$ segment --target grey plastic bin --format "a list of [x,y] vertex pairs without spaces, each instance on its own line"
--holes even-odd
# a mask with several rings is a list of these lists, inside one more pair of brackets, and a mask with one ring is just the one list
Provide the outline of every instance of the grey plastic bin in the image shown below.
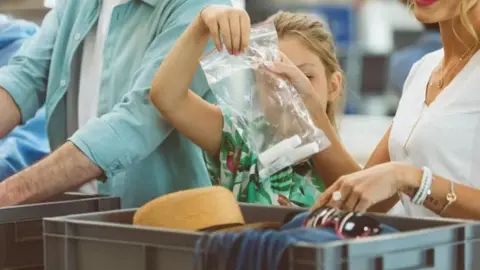
[[48,217],[63,216],[71,214],[77,214],[120,209],[120,199],[116,197],[112,197],[100,195],[90,195],[74,193],[67,193],[62,195],[55,197],[43,203],[19,205],[14,207],[0,208],[0,270],[7,270],[20,269],[24,270],[43,269],[43,236],[42,232],[43,218]]
[[[193,270],[194,244],[201,234],[162,229],[132,226],[132,220],[135,210],[123,210],[102,213],[45,219],[44,224],[45,248],[45,265],[47,270]],[[480,256],[478,244],[475,240],[480,237],[480,225],[475,223],[460,223],[456,220],[414,219],[373,215],[382,222],[395,227],[403,232],[393,235],[379,236],[366,239],[334,242],[320,245],[298,245],[289,249],[287,255],[289,259],[289,270],[321,270],[418,270],[422,269],[449,270],[480,269],[480,262],[475,255]],[[248,222],[271,221],[281,221],[292,209],[277,207],[267,207],[251,205],[241,205],[244,215]]]

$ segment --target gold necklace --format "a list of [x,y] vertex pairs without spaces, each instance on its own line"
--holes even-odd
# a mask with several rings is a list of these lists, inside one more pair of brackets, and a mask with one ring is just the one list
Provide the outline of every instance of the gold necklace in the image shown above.
[[[438,89],[443,89],[445,85],[445,77],[455,70],[463,61],[463,60],[467,59],[467,57],[474,49],[478,47],[478,43],[476,43],[470,47],[459,59],[456,63],[451,69],[447,70],[448,72],[446,73],[444,72],[445,70],[443,65],[442,64],[438,67],[437,68],[437,73],[439,68],[440,69],[441,75],[441,77],[437,84]],[[431,83],[430,81],[430,86],[434,85],[433,84],[433,80]]]
[[[449,72],[445,74],[442,66],[442,76],[439,82],[438,83],[438,89],[442,89],[444,86],[444,78],[452,71],[456,68],[457,68],[459,64],[463,61],[470,52],[474,51],[474,49],[478,47],[479,43],[475,43],[477,44],[472,45],[460,58],[453,68],[449,70]],[[425,108],[425,106],[423,106],[419,116],[411,130],[403,146],[403,150],[408,154],[407,147],[412,135],[418,124],[423,114],[423,112]],[[432,86],[434,81],[430,81],[430,86]]]

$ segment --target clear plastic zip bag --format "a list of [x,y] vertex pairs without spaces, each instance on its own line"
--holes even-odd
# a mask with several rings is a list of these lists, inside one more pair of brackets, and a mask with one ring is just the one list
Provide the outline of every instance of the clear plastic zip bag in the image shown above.
[[220,52],[214,50],[205,55],[200,62],[211,89],[216,98],[221,109],[231,117],[230,121],[239,132],[251,151],[258,157],[258,167],[260,178],[264,179],[280,171],[285,168],[306,160],[313,155],[329,147],[330,143],[326,136],[313,122],[299,94],[291,84],[279,76],[271,72],[265,67],[266,63],[280,60],[277,34],[274,24],[270,22],[253,27],[251,31],[251,39],[249,49],[239,56],[232,56],[225,49]]

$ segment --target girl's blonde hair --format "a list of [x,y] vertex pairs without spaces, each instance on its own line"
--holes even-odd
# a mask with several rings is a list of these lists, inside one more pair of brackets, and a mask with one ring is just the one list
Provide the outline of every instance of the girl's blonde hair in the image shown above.
[[[343,75],[343,72],[336,54],[336,50],[333,37],[330,31],[320,18],[312,15],[298,13],[294,13],[281,11],[277,13],[269,19],[273,21],[280,38],[290,35],[300,38],[302,42],[320,58],[326,68],[327,78],[331,78],[334,73],[338,72]],[[345,101],[345,87],[342,79],[342,85],[340,91],[340,97],[335,101],[327,103],[327,114],[331,123],[335,127],[337,127],[336,118],[337,111],[345,106],[339,106],[339,100]]]

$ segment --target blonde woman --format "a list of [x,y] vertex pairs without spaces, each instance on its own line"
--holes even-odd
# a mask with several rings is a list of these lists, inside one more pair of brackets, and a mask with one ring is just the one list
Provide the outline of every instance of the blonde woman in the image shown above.
[[[331,177],[328,171],[321,171],[313,159],[286,169],[266,179],[260,179],[256,165],[256,157],[245,140],[238,135],[240,131],[233,126],[226,111],[203,100],[188,88],[198,66],[200,57],[210,36],[219,50],[221,50],[220,35],[224,38],[225,45],[229,53],[236,55],[245,50],[249,43],[250,20],[246,12],[242,10],[223,6],[209,6],[200,13],[197,18],[184,33],[161,66],[153,82],[151,90],[151,99],[161,113],[172,125],[204,150],[207,164],[213,183],[230,188],[241,202],[306,206],[311,206],[325,187],[331,185],[335,178]],[[329,126],[328,130],[334,133],[336,102],[343,89],[343,80],[342,71],[335,54],[335,49],[331,34],[318,19],[306,15],[282,12],[271,17],[276,27],[279,37],[279,46],[282,53],[282,62],[274,63],[270,68],[273,72],[288,78],[305,97],[307,107],[313,116],[317,114],[325,115],[327,121],[321,123]]]
[[[377,202],[377,206],[371,210],[387,211],[400,199],[407,214],[418,217],[428,216],[473,219],[480,219],[480,55],[479,51],[480,15],[480,7],[479,0],[410,0],[414,14],[422,23],[439,23],[442,41],[444,49],[428,54],[415,64],[406,81],[397,113],[392,125],[370,159],[369,169],[342,177],[321,196],[315,207],[327,204],[344,209],[365,211]],[[342,166],[333,162],[323,164],[332,168],[338,168]],[[334,151],[331,156],[339,157],[345,154],[341,151]]]

